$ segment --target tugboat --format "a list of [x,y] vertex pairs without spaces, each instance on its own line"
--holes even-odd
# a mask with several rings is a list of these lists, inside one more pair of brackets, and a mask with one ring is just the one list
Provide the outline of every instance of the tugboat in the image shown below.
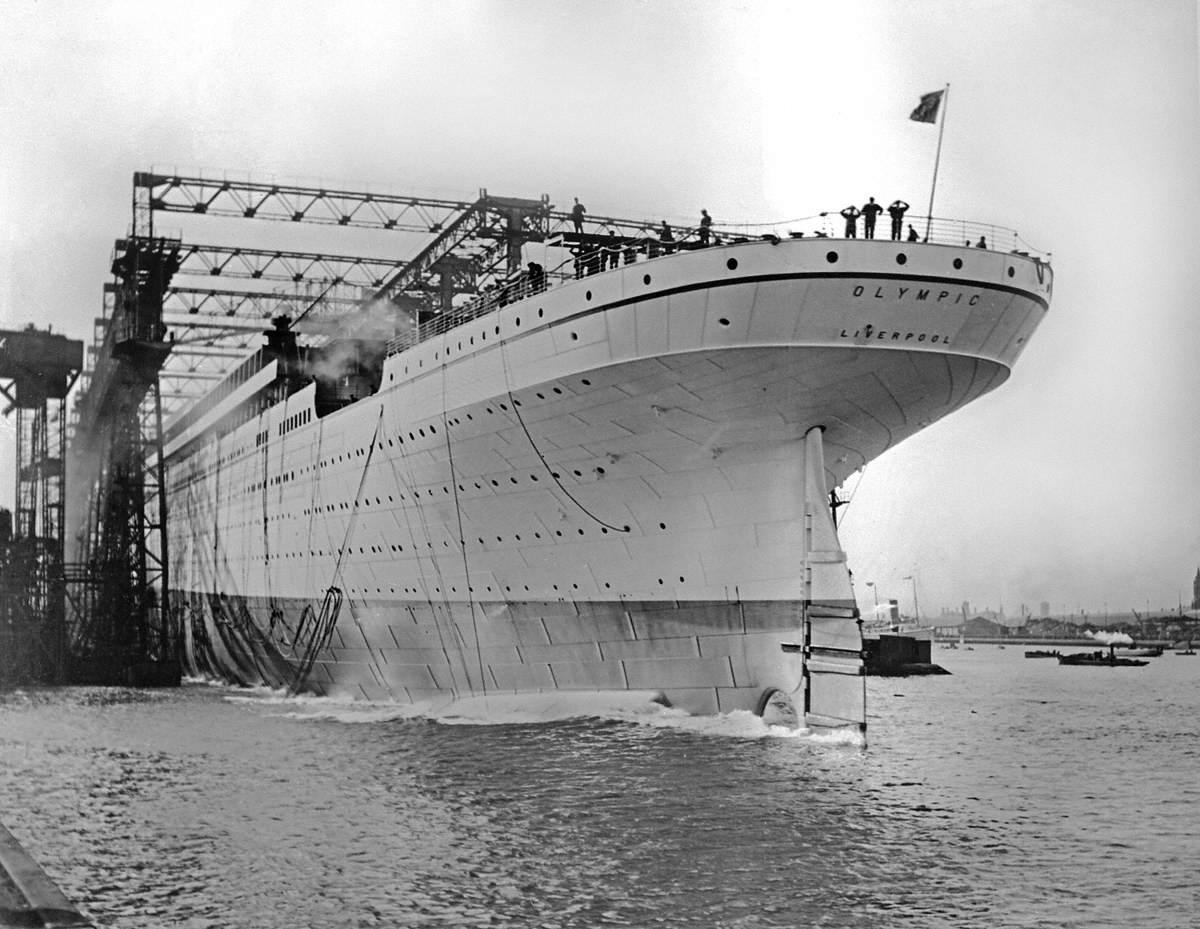
[[1107,654],[1101,650],[1093,652],[1058,655],[1058,663],[1062,665],[1083,666],[1130,667],[1141,667],[1147,665],[1149,661],[1137,659],[1120,657],[1116,656],[1114,647],[1110,645]]

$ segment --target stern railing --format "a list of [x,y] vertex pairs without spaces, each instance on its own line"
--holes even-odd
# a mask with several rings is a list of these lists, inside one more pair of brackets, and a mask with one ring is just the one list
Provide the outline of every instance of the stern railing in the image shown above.
[[[710,228],[708,242],[702,242],[700,228],[674,228],[675,239],[665,241],[653,234],[649,225],[645,236],[613,236],[611,243],[586,251],[578,251],[554,267],[533,272],[523,271],[503,281],[488,285],[480,294],[461,306],[436,315],[389,339],[386,353],[391,356],[501,308],[571,281],[627,266],[686,252],[762,240],[780,241],[786,238],[846,239],[844,221],[838,213],[830,212],[786,222]],[[946,218],[904,217],[899,244],[929,244],[979,248],[1027,256],[1041,263],[1049,263],[1050,253],[1034,249],[1014,230],[992,224]],[[876,224],[874,241],[890,239],[891,219],[884,214]],[[857,239],[865,239],[865,229],[860,217],[857,224]],[[917,239],[910,238],[910,229],[919,231]]]

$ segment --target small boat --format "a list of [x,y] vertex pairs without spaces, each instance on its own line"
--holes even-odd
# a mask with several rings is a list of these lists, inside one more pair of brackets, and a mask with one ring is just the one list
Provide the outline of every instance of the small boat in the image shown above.
[[1152,657],[1158,657],[1163,654],[1163,650],[1162,646],[1150,646],[1152,647],[1134,648],[1127,648],[1116,650],[1117,657],[1135,658]]
[[1058,660],[1059,665],[1084,666],[1129,667],[1139,667],[1147,665],[1148,661],[1140,659],[1117,657],[1111,646],[1108,652],[1100,651],[1059,655]]
[[1023,653],[1025,658],[1056,658],[1060,657],[1060,652],[1056,650],[1027,650]]

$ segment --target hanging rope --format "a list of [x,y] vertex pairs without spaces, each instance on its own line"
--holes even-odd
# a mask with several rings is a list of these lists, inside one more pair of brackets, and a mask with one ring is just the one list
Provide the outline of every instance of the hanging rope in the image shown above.
[[[562,493],[585,515],[599,525],[613,531],[627,533],[631,531],[631,526],[616,526],[601,519],[579,501],[563,484],[558,473],[549,465],[530,432],[520,411],[520,405],[512,393],[508,358],[506,350],[507,340],[501,337],[500,348],[507,395],[510,402],[510,407],[514,413],[530,446],[537,456],[543,467]],[[497,307],[497,322],[499,312]]]
[[361,495],[373,456],[383,418],[383,410],[381,405],[364,464],[353,500],[353,504],[342,543],[338,550],[333,574],[324,595],[320,613],[311,627],[311,633],[304,644],[299,666],[290,691],[295,694],[302,688],[320,652],[327,647],[337,622],[343,600],[343,594],[338,585],[346,552],[356,523]]

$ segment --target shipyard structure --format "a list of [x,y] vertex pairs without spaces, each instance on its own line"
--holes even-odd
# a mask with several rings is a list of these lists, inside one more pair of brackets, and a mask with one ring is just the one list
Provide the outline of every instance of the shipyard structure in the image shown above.
[[[243,683],[406,703],[519,692],[637,691],[695,712],[758,711],[785,700],[811,725],[865,727],[861,625],[836,527],[836,487],[881,452],[1003,383],[1048,308],[1053,283],[1049,265],[1005,229],[932,219],[927,242],[830,239],[825,230],[667,229],[644,221],[558,212],[548,200],[481,196],[463,203],[142,173],[134,176],[135,235],[121,241],[71,446],[66,557],[103,613],[80,616],[71,628],[108,662],[166,678],[175,669]],[[258,224],[313,222],[422,236],[403,260],[156,238],[152,218],[162,212]],[[993,249],[962,247],[985,234]]]

